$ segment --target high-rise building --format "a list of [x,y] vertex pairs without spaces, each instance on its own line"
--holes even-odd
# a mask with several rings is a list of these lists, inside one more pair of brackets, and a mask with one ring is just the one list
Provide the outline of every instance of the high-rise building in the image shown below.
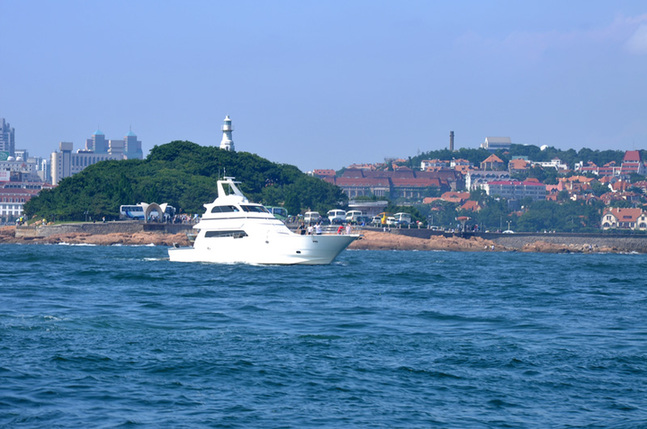
[[87,151],[91,151],[95,153],[100,154],[108,153],[109,146],[104,134],[99,130],[95,131],[90,139],[86,139],[85,150]]
[[119,160],[124,159],[123,154],[97,153],[87,150],[78,150],[75,154],[73,151],[73,142],[60,142],[58,151],[51,153],[51,170],[52,184],[56,185],[64,178],[69,177],[83,170],[88,166],[101,161],[110,160]]
[[10,125],[4,118],[0,118],[0,160],[6,160],[10,156],[15,156],[15,130]]
[[124,148],[126,157],[129,159],[143,159],[143,154],[141,145],[143,145],[141,141],[137,140],[137,136],[130,130],[124,138],[125,146]]
[[143,155],[141,147],[141,141],[137,140],[137,136],[131,131],[125,136],[123,140],[106,140],[105,136],[101,131],[97,130],[90,139],[86,139],[85,149],[73,152],[73,143],[69,142],[60,142],[59,146],[59,150],[51,154],[51,182],[56,185],[64,178],[71,176],[83,170],[88,166],[101,161],[110,160],[137,159],[142,159]]

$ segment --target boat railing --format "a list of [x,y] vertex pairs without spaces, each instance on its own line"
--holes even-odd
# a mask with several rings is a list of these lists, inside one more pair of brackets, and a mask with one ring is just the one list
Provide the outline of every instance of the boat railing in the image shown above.
[[[338,225],[322,225],[319,227],[313,226],[311,234],[314,235],[344,235],[355,234],[359,233],[359,228],[354,226]],[[305,234],[308,234],[307,230]]]
[[303,224],[295,225],[297,224],[288,224],[287,227],[297,234],[302,235],[346,235],[353,234],[351,235],[361,234],[365,227],[358,225],[350,225],[346,224],[342,225],[336,224],[328,224],[316,226],[317,225],[312,225],[309,227]]

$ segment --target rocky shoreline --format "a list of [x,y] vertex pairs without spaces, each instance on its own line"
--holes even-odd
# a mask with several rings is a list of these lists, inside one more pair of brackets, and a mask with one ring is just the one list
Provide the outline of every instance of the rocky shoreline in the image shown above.
[[0,244],[4,243],[23,244],[59,244],[63,243],[74,244],[109,245],[114,245],[118,244],[127,245],[149,245],[172,246],[175,244],[182,246],[186,246],[190,245],[189,241],[185,233],[168,234],[161,232],[114,232],[103,234],[97,234],[81,232],[76,232],[59,234],[55,234],[43,237],[16,237],[15,231],[16,227],[11,226],[0,228]]
[[567,244],[557,244],[539,240],[529,242],[517,247],[507,246],[496,241],[477,237],[463,238],[456,236],[433,236],[429,238],[419,238],[393,233],[373,231],[365,231],[363,239],[352,243],[350,248],[372,250],[417,250],[476,251],[510,251],[552,253],[622,253],[626,250],[610,246],[603,246],[571,243]]
[[[457,237],[433,236],[429,238],[420,238],[387,232],[366,230],[362,232],[362,239],[351,244],[350,249],[373,250],[468,251],[511,251],[553,253],[615,253],[626,252],[626,250],[612,246],[602,246],[583,243],[558,244],[545,241],[540,239],[526,243],[519,247],[513,247],[500,244],[495,241],[478,237],[465,238]],[[63,243],[74,244],[103,245],[132,245],[189,246],[190,242],[184,232],[172,234],[161,232],[114,232],[103,234],[76,232],[50,235],[46,237],[16,237],[16,227],[12,226],[0,227],[0,243],[29,244],[59,244]]]

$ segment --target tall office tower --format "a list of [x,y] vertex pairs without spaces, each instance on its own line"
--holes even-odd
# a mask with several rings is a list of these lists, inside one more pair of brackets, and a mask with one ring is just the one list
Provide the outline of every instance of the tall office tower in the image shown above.
[[5,159],[10,156],[15,156],[15,130],[10,125],[4,118],[0,118],[0,152],[5,152],[0,154],[0,159],[4,158]]
[[91,151],[95,153],[102,154],[108,153],[109,146],[104,134],[100,130],[96,130],[91,139],[86,139],[85,150]]
[[128,134],[124,137],[125,147],[124,151],[127,158],[130,159],[143,159],[143,154],[141,145],[143,145],[141,141],[137,140],[137,136],[130,130]]

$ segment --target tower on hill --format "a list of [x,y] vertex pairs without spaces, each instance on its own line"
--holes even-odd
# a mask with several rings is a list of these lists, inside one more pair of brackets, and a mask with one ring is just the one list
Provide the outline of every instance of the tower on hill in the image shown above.
[[223,135],[220,145],[220,149],[228,150],[231,151],[235,151],[234,143],[232,139],[232,135],[233,129],[232,122],[229,116],[227,115],[224,120],[224,123],[222,127]]

